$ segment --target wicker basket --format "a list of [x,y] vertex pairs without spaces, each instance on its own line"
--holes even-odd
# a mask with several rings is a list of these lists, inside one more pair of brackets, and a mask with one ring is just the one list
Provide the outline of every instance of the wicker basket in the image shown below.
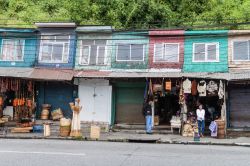
[[65,137],[69,136],[70,135],[71,127],[69,126],[60,126],[60,136]]

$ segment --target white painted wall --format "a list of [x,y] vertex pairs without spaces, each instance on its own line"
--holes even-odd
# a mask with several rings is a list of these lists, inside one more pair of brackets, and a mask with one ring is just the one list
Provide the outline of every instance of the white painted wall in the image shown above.
[[109,84],[108,80],[98,79],[91,79],[85,80],[87,79],[80,79],[78,88],[79,97],[83,106],[83,109],[80,115],[81,122],[82,121],[107,122],[111,125],[111,111],[112,91],[112,86],[109,86]]

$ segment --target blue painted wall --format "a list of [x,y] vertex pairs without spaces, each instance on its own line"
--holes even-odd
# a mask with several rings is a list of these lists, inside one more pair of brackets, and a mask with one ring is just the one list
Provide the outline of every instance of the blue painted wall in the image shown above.
[[37,62],[35,66],[37,67],[52,68],[58,68],[69,69],[73,69],[74,65],[76,49],[76,37],[75,30],[73,29],[65,29],[49,28],[45,28],[43,29],[39,29],[39,30],[41,36],[43,33],[46,33],[46,35],[57,35],[58,33],[59,37],[61,35],[69,34],[70,36],[69,54],[68,62],[66,63],[49,63],[39,62],[39,58],[40,42],[40,38],[39,41],[37,53]]
[[24,46],[24,50],[23,61],[1,61],[0,59],[0,66],[3,67],[33,67],[35,63],[36,59],[37,47],[37,36],[34,29],[15,29],[9,28],[11,29],[0,29],[0,51],[2,48],[2,41],[3,39],[7,39],[16,38],[25,40]]
[[[226,30],[214,30],[210,31],[185,31],[184,55],[184,63],[183,68],[184,72],[227,72],[228,70],[228,31]],[[213,42],[218,42],[219,44],[219,62],[192,62],[193,54],[193,44],[196,43],[210,43]]]

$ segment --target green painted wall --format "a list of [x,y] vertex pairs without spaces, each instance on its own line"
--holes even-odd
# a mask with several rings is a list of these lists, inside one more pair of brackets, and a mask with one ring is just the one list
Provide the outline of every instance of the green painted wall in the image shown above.
[[[185,31],[184,55],[184,64],[183,68],[184,72],[227,72],[228,70],[228,41],[227,37],[228,31],[226,30],[215,30],[211,31]],[[210,43],[212,42],[218,42],[219,44],[219,62],[192,62],[193,54],[193,43]]]
[[[76,50],[75,65],[75,69],[78,70],[84,69],[89,70],[109,70],[111,67],[111,62],[112,44],[112,37],[111,33],[78,33],[77,36],[77,45]],[[83,65],[79,64],[80,56],[81,40],[85,40],[83,39],[94,39],[98,40],[103,39],[107,39],[107,52],[106,56],[107,60],[107,65]]]
[[[111,66],[112,68],[123,69],[147,69],[148,65],[148,45],[149,43],[148,32],[114,32],[112,38],[112,53]],[[145,44],[145,48],[144,61],[136,62],[135,60],[134,62],[126,61],[120,62],[116,61],[116,52],[117,47],[115,46],[119,43],[128,44]]]

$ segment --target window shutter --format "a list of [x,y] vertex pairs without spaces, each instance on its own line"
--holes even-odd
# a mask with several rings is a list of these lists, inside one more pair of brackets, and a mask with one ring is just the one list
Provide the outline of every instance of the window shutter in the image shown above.
[[233,60],[249,60],[249,56],[248,41],[237,41],[233,42]]

